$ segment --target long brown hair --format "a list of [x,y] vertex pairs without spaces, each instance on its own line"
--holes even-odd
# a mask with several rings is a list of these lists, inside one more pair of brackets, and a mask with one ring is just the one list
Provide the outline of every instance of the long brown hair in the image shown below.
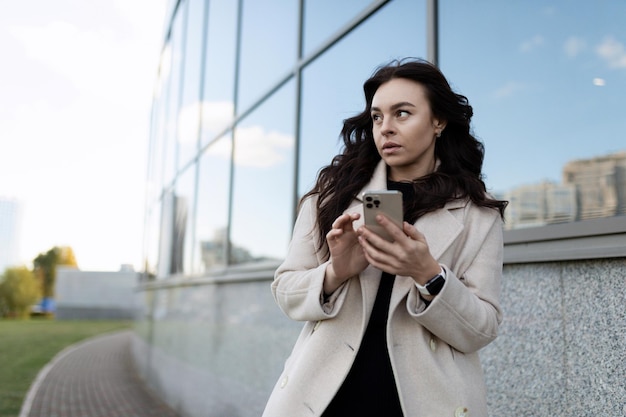
[[320,232],[319,249],[325,247],[325,236],[330,230],[335,219],[345,211],[357,195],[370,180],[377,165],[381,159],[374,142],[370,110],[374,94],[381,85],[395,78],[403,78],[415,81],[425,87],[433,116],[448,123],[435,144],[435,156],[440,162],[436,171],[413,181],[413,186],[418,196],[407,208],[407,218],[414,220],[427,213],[442,208],[446,203],[455,199],[469,199],[478,206],[497,209],[503,219],[507,202],[491,198],[487,193],[482,174],[484,147],[470,132],[470,122],[473,112],[466,97],[455,93],[439,69],[426,61],[414,59],[390,62],[381,67],[363,85],[366,104],[365,110],[355,116],[344,120],[341,135],[344,145],[342,153],[334,157],[331,163],[320,170],[315,185],[302,199],[317,195],[317,225]]

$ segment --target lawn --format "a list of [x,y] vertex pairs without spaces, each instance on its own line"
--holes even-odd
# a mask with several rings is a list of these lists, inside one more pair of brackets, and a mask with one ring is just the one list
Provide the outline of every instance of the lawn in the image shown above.
[[102,333],[131,327],[132,321],[64,321],[44,319],[22,320],[0,320],[0,417],[18,417],[22,402],[39,371],[59,352],[64,348],[80,340]]

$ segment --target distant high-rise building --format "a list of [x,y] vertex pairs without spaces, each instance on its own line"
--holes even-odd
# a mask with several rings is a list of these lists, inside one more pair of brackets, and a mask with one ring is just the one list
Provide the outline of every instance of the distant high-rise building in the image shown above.
[[0,274],[4,272],[5,268],[16,265],[19,261],[20,227],[21,225],[21,207],[18,200],[0,197]]
[[516,187],[504,195],[508,202],[506,229],[542,226],[548,224],[622,215],[626,214],[626,151],[588,159],[571,161],[563,167],[563,183],[544,182]]
[[534,227],[541,226],[548,224],[566,222],[575,220],[577,210],[575,186],[550,182],[541,182],[543,183],[521,186],[511,190],[504,197],[510,202],[507,211],[507,217],[506,228]]
[[572,161],[566,164],[563,170],[563,183],[576,186],[579,212],[578,216],[580,220],[626,214],[626,151],[589,159]]

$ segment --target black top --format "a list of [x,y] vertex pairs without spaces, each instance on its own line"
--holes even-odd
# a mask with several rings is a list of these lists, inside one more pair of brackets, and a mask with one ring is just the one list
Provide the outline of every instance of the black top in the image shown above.
[[[362,417],[399,417],[403,416],[387,347],[386,332],[390,301],[395,275],[383,272],[370,319],[360,347],[351,370],[334,398],[325,411],[322,417],[343,417],[351,415]],[[410,201],[415,197],[413,187],[410,183],[400,183],[387,180],[387,187],[391,190],[400,190],[403,194],[403,202]]]

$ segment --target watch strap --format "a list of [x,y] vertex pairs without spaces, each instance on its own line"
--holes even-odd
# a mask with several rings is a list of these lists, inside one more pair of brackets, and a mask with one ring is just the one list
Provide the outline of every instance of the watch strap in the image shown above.
[[432,278],[423,286],[416,282],[415,284],[419,292],[423,295],[437,295],[440,291],[442,286],[442,281],[445,282],[446,274],[445,270],[442,266],[440,273],[436,275]]

